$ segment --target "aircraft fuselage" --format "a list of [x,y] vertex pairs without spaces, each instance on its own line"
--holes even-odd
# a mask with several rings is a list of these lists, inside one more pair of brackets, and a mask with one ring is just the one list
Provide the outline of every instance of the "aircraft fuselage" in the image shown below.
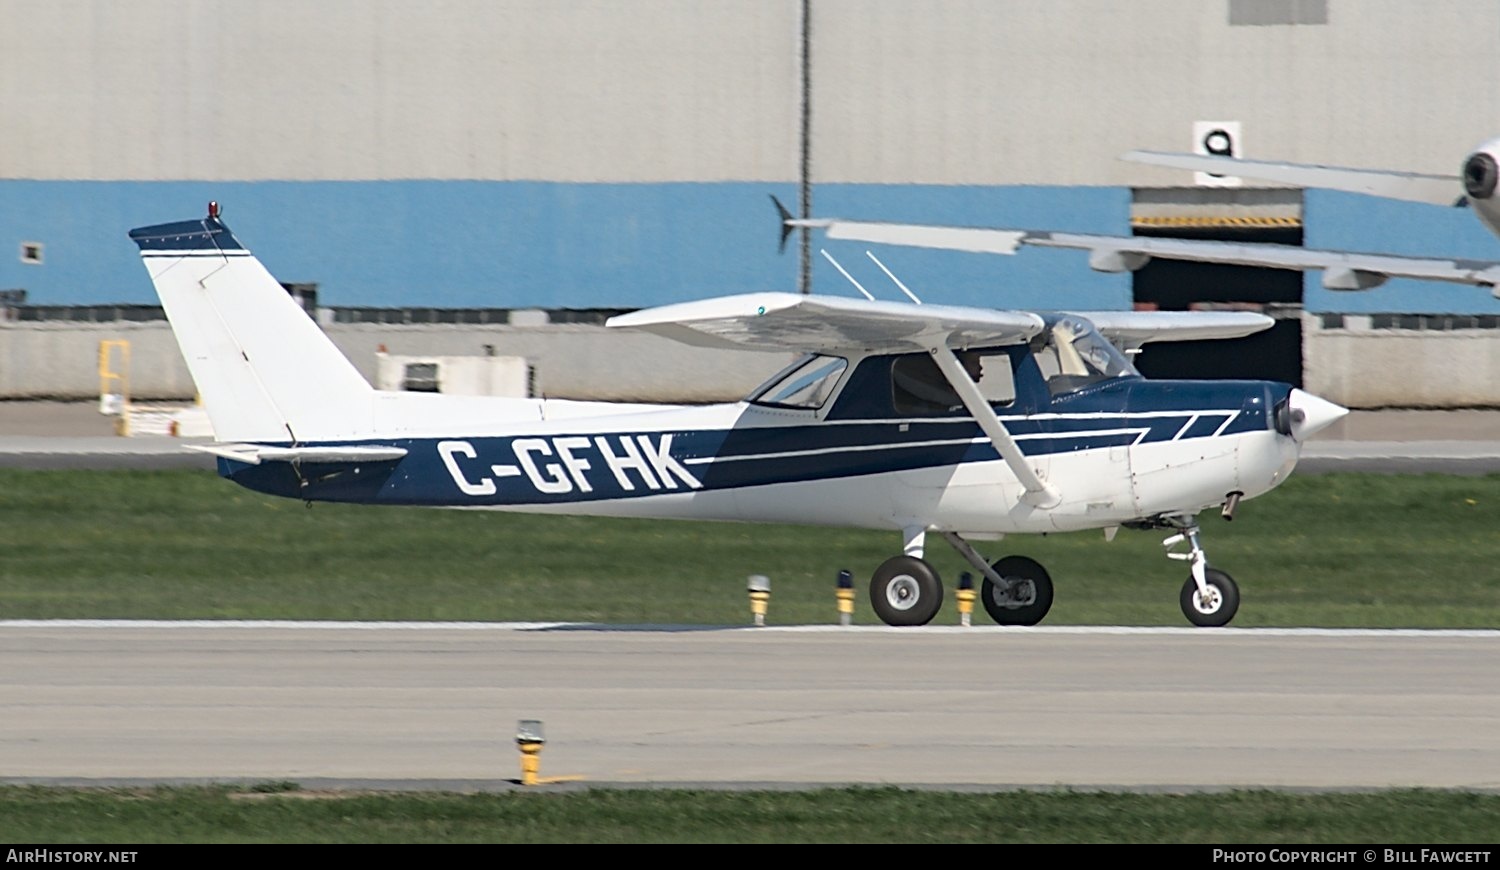
[[1169,513],[1191,512],[1223,503],[1228,492],[1257,496],[1283,481],[1297,460],[1298,443],[1276,429],[1275,408],[1292,389],[1283,383],[1234,381],[1152,381],[1130,376],[1056,399],[1040,398],[999,413],[1033,469],[1067,498],[1061,507],[1037,511],[1021,500],[1022,485],[970,416],[914,417],[860,414],[864,402],[834,402],[827,413],[768,407],[747,402],[609,414],[610,404],[589,407],[600,412],[565,420],[507,424],[504,434],[381,439],[408,452],[399,460],[318,465],[315,476],[290,463],[249,464],[220,458],[221,474],[253,490],[311,501],[374,503],[619,516],[803,523],[884,529],[918,523],[969,533],[1047,532],[1104,527]]

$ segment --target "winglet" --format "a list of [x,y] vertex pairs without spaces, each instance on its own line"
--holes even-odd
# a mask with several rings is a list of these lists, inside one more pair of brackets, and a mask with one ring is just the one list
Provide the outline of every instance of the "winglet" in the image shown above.
[[780,217],[781,229],[779,252],[784,253],[787,240],[793,229],[791,222],[794,217],[775,196],[770,196],[777,209]]

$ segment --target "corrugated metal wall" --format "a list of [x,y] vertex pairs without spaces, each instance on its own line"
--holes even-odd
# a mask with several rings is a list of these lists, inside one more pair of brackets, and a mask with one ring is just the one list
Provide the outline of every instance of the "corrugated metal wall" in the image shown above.
[[[797,256],[777,254],[769,193],[795,203],[801,167],[803,0],[131,0],[0,0],[0,288],[27,288],[38,304],[154,301],[124,232],[131,226],[193,217],[211,197],[282,280],[317,283],[328,305],[633,307],[730,292],[798,287]],[[1195,121],[1238,121],[1242,155],[1453,173],[1472,145],[1500,131],[1500,2],[1476,0],[810,0],[811,165],[816,213],[876,219],[1017,226],[1083,232],[1128,233],[1131,187],[1191,185],[1190,174],[1117,161],[1130,148],[1190,150]],[[893,250],[885,260],[908,282],[946,303],[1116,308],[1130,305],[1129,276],[1094,274],[1076,252],[1033,252],[1013,258]],[[1308,245],[1496,258],[1496,243],[1467,216],[1404,203],[1378,224],[1368,201],[1309,197]],[[1483,289],[1395,282],[1370,294],[1330,296],[1309,279],[1308,310],[1500,312]],[[813,256],[814,286],[821,292],[853,292],[836,271]],[[41,262],[21,262],[18,245],[45,253]],[[830,246],[848,264],[864,251]],[[872,265],[862,277],[893,290]]]
[[[0,4],[0,178],[125,180],[266,180],[460,179],[641,182],[796,179],[798,169],[800,0],[441,0],[419,3],[389,0],[3,0]],[[1178,183],[1168,172],[1114,161],[1127,148],[1185,149],[1194,120],[1237,119],[1248,155],[1449,172],[1471,146],[1500,128],[1500,3],[1479,0],[811,0],[814,170],[819,180],[868,183],[1124,185]]]
[[795,175],[798,19],[796,2],[505,0],[131,0],[4,0],[0,5],[0,101],[8,127],[0,155],[0,178],[214,180],[531,179],[558,181],[623,181],[783,179]]

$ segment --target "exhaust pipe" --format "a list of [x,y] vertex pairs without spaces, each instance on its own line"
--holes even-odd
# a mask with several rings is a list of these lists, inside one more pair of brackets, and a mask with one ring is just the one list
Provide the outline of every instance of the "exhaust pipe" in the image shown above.
[[1233,491],[1228,494],[1221,511],[1221,515],[1225,521],[1233,521],[1234,514],[1243,495],[1242,491]]

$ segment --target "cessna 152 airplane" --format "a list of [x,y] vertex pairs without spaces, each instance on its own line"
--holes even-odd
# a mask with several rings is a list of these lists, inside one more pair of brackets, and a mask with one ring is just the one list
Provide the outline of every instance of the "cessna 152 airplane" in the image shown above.
[[1044,567],[1019,554],[987,562],[968,542],[1013,534],[1125,528],[1166,529],[1168,556],[1190,563],[1179,603],[1196,626],[1223,626],[1234,616],[1240,597],[1232,577],[1207,562],[1196,516],[1214,507],[1230,520],[1240,501],[1263,494],[1287,479],[1307,438],[1347,410],[1286,384],[1260,381],[1152,381],[1139,376],[1123,351],[1153,340],[1234,337],[1268,327],[1271,319],[1249,312],[1130,312],[1046,313],[766,292],[666,305],[613,317],[608,327],[645,330],[695,345],[803,354],[742,401],[698,407],[376,391],[233,234],[211,203],[207,217],[131,230],[211,420],[216,442],[197,446],[217,456],[219,474],[252,490],[304,500],[617,516],[805,523],[899,531],[903,549],[872,573],[872,609],[890,626],[926,625],[940,610],[944,586],[923,553],[930,533],[946,539],[983,577],[981,599],[990,617],[1004,625],[1034,625],[1053,602],[1053,582]]
[[[1311,249],[1283,244],[1067,233],[1036,230],[883,223],[826,218],[795,220],[779,203],[785,227],[825,228],[828,238],[995,254],[1014,254],[1022,245],[1087,250],[1091,268],[1105,272],[1135,271],[1157,258],[1306,271],[1323,270],[1322,285],[1331,290],[1359,291],[1378,287],[1392,276],[1485,286],[1500,298],[1500,261],[1408,256]],[[1244,160],[1235,157],[1138,151],[1125,152],[1120,159],[1225,176],[1245,177],[1438,205],[1467,205],[1493,234],[1500,235],[1500,201],[1495,195],[1500,176],[1500,138],[1482,144],[1464,160],[1461,175],[1450,176]]]

